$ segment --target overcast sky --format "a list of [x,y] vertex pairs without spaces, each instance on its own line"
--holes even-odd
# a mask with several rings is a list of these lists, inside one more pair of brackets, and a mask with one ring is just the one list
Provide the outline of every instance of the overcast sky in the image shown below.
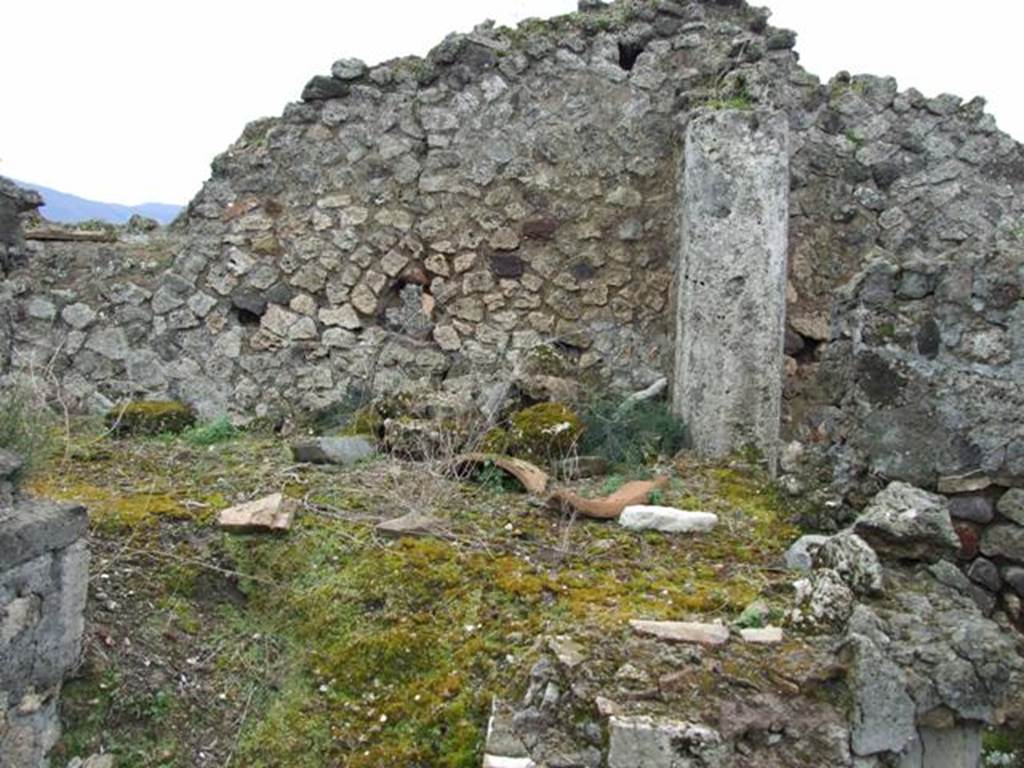
[[[0,173],[94,199],[129,204],[145,202],[187,203],[209,174],[209,161],[237,138],[247,121],[280,113],[313,74],[328,72],[333,59],[354,56],[372,63],[411,53],[423,54],[451,31],[467,31],[486,17],[508,24],[529,16],[550,16],[575,10],[575,0],[377,0],[370,2],[187,0],[159,4],[109,0],[42,0],[5,4],[0,39],[4,56],[0,68]],[[764,0],[774,11],[773,24],[796,29],[803,66],[826,80],[840,69],[896,76],[901,88],[914,86],[928,95],[951,91],[967,98],[984,95],[1001,128],[1024,139],[1024,114],[1018,46],[1024,21],[1024,3],[1019,0],[977,0],[969,4],[939,0]]]

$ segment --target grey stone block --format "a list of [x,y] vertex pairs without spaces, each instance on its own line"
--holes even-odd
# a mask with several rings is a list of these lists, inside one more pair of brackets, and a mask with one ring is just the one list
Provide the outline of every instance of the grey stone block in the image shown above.
[[675,367],[673,407],[689,427],[698,454],[720,458],[752,444],[761,450],[774,468],[777,459],[782,396],[789,208],[789,127],[785,114],[732,110],[700,110],[688,124],[683,167],[681,260],[678,268]]

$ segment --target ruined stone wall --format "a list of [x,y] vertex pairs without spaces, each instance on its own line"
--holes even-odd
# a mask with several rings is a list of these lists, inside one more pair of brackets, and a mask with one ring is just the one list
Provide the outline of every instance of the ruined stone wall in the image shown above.
[[88,579],[87,521],[84,507],[13,498],[13,479],[21,464],[11,455],[0,449],[0,765],[4,768],[35,768],[45,764],[45,757],[59,737],[58,699],[63,678],[77,662],[80,654]]
[[905,479],[934,489],[940,477],[978,470],[1000,489],[1024,478],[1022,252],[1024,153],[975,102],[898,91],[892,79],[839,77],[825,86],[797,65],[793,34],[767,26],[767,14],[740,3],[625,2],[511,30],[487,26],[448,39],[424,60],[408,59],[370,67],[340,60],[329,77],[316,77],[280,118],[257,121],[213,165],[213,174],[171,235],[114,244],[35,243],[31,268],[16,270],[3,286],[18,321],[7,373],[46,361],[81,401],[97,406],[132,394],[170,395],[194,402],[207,417],[226,411],[243,418],[331,407],[358,392],[400,388],[416,382],[483,400],[490,385],[510,380],[536,346],[549,344],[569,361],[572,378],[593,387],[638,387],[671,373],[675,342],[673,286],[680,243],[679,187],[686,125],[696,108],[781,110],[790,122],[791,170],[784,433],[831,469],[826,481],[854,498],[871,493],[885,479]]

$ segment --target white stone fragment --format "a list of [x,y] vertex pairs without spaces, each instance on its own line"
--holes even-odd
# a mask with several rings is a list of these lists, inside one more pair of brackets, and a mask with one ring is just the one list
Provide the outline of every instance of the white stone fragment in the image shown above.
[[706,645],[721,645],[729,641],[730,631],[727,626],[720,624],[684,622],[636,620],[631,620],[630,625],[637,633],[672,642],[699,643]]
[[631,530],[655,530],[672,533],[681,533],[704,532],[712,530],[718,524],[718,516],[712,513],[700,511],[688,511],[670,507],[646,505],[636,505],[626,507],[619,518],[620,525]]
[[783,630],[779,627],[766,627],[764,628],[749,628],[740,630],[740,635],[745,642],[757,644],[777,644],[782,642],[783,638]]
[[507,757],[485,754],[483,761],[482,768],[535,768],[536,764],[528,757]]

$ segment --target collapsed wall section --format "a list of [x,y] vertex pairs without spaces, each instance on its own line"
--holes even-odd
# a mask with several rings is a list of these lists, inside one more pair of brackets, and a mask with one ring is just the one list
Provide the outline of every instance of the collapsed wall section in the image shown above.
[[255,122],[213,165],[213,175],[170,235],[126,236],[116,244],[29,241],[31,268],[16,268],[0,286],[14,339],[0,359],[0,377],[46,374],[75,402],[99,409],[130,396],[181,397],[209,417],[228,412],[241,420],[339,407],[360,393],[418,387],[439,390],[469,408],[497,384],[528,385],[519,374],[536,348],[551,348],[568,361],[559,389],[531,389],[538,400],[598,389],[642,387],[672,370],[681,128],[696,107],[777,110],[788,116],[791,138],[789,247],[782,433],[800,445],[789,454],[822,460],[821,484],[858,503],[891,478],[935,489],[943,477],[978,472],[992,489],[1024,484],[1024,228],[1024,152],[975,101],[898,90],[893,79],[840,76],[825,85],[796,65],[794,34],[768,26],[766,13],[740,3],[623,2],[507,31],[487,25],[445,41],[425,59],[405,59],[374,66],[343,60],[279,117]]

